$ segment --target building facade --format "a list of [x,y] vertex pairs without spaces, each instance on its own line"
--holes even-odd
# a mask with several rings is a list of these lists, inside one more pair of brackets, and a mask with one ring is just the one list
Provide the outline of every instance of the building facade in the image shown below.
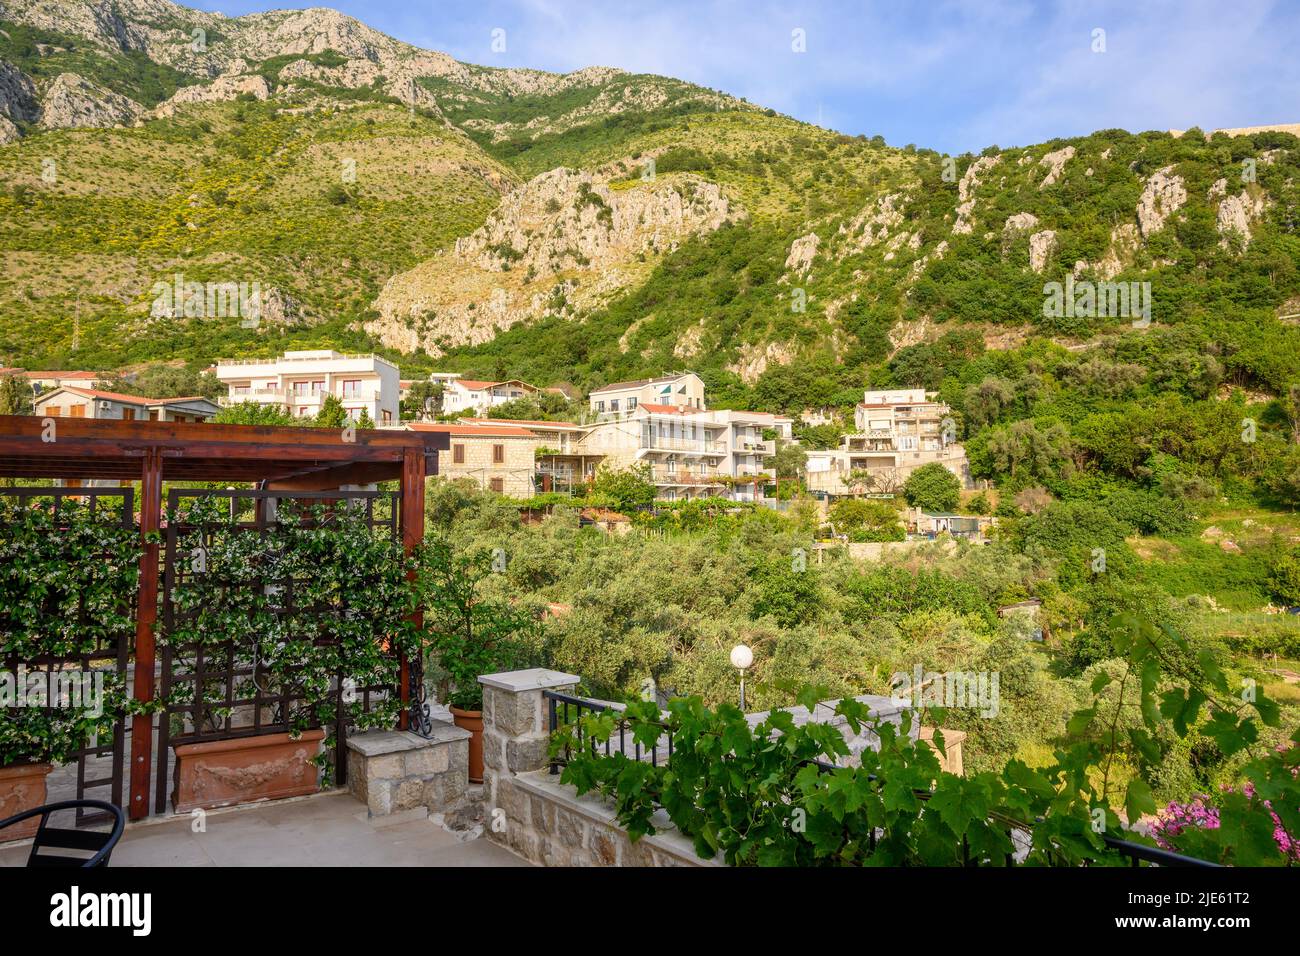
[[403,426],[416,431],[444,432],[450,436],[450,449],[439,456],[439,476],[450,479],[469,479],[484,489],[516,498],[530,498],[535,494],[534,474],[536,449],[542,444],[535,434],[526,428],[489,422],[471,425],[412,422]]
[[484,416],[493,408],[506,402],[534,395],[540,390],[521,380],[508,380],[495,382],[465,379],[445,373],[434,373],[436,381],[442,381],[444,388],[442,400],[442,414],[447,415],[469,412]]
[[706,409],[703,381],[691,371],[654,378],[614,383],[592,391],[589,396],[590,410],[598,420],[616,420],[630,416],[642,405],[667,406],[698,411]]
[[37,416],[119,420],[142,420],[187,423],[207,421],[217,414],[219,406],[205,398],[194,396],[156,399],[78,387],[65,386],[55,388],[38,396],[33,404]]
[[937,462],[957,476],[968,489],[972,484],[965,449],[955,441],[955,428],[948,406],[936,401],[922,389],[865,391],[863,401],[855,407],[855,432],[844,436],[837,449],[809,451],[805,478],[810,490],[834,497],[866,493],[897,494],[913,471],[924,465]]
[[351,419],[359,419],[364,410],[376,426],[399,422],[400,378],[397,365],[375,355],[348,355],[329,350],[288,351],[276,359],[230,360],[218,362],[215,371],[218,378],[229,389],[223,404],[246,402],[280,406],[294,417],[313,417],[318,414],[327,395],[334,395],[342,404]]

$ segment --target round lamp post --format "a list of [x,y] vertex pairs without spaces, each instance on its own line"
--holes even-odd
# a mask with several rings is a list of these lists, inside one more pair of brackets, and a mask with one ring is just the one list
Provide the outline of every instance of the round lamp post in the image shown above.
[[745,706],[745,671],[753,664],[753,652],[749,647],[743,644],[737,644],[730,652],[730,663],[740,671],[740,707],[743,713]]

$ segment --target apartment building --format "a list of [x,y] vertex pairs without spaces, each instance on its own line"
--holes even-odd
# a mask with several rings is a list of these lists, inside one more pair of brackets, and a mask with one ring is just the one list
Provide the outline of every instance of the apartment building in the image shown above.
[[219,412],[219,407],[208,399],[195,396],[156,399],[79,387],[61,386],[38,395],[34,403],[34,411],[37,416],[121,420],[141,420],[188,423],[207,421]]
[[377,426],[399,422],[400,376],[396,365],[376,355],[349,355],[330,350],[288,351],[275,359],[223,360],[216,365],[215,374],[229,388],[224,404],[244,402],[282,406],[293,417],[313,417],[319,413],[326,395],[338,397],[350,418],[359,419],[364,410]]
[[439,456],[439,476],[447,478],[462,478],[472,480],[482,488],[516,498],[531,498],[535,492],[534,478],[535,452],[541,441],[528,429],[513,425],[484,422],[472,424],[453,424],[410,422],[403,426],[415,431],[442,432],[450,435],[450,449]]
[[668,406],[699,411],[706,409],[703,381],[691,371],[653,378],[614,383],[592,391],[589,396],[590,409],[599,420],[615,420],[627,417],[644,405]]
[[534,386],[521,380],[489,381],[465,379],[451,373],[435,373],[431,378],[435,381],[441,381],[444,386],[442,402],[442,414],[449,415],[470,411],[485,417],[492,408],[513,400],[531,396],[540,390]]
[[[809,489],[834,497],[866,492],[897,493],[913,471],[926,464],[938,462],[959,478],[967,488],[972,484],[964,448],[955,442],[949,407],[936,401],[922,389],[865,391],[864,400],[855,407],[855,432],[844,436],[838,448],[826,451],[809,451],[806,478]],[[865,484],[858,479],[869,476]]]
[[630,412],[623,411],[620,418],[603,420],[591,426],[580,447],[588,454],[599,453],[613,467],[648,464],[650,477],[665,500],[724,495],[739,500],[751,500],[761,496],[762,485],[772,478],[772,471],[764,466],[764,459],[775,453],[776,437],[790,438],[793,420],[763,413],[729,410],[699,410],[686,406],[638,402]]

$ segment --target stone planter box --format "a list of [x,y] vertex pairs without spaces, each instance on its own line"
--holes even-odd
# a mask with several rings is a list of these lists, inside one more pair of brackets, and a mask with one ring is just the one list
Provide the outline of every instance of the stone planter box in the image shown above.
[[318,729],[304,732],[296,741],[287,733],[282,733],[176,746],[174,788],[172,796],[173,810],[183,812],[199,808],[210,809],[257,801],[307,795],[318,791],[318,768],[310,762],[319,752],[325,731]]
[[[29,763],[0,767],[0,820],[45,804],[47,795],[46,778],[53,768],[50,763]],[[42,819],[37,816],[0,831],[0,843],[34,837]]]

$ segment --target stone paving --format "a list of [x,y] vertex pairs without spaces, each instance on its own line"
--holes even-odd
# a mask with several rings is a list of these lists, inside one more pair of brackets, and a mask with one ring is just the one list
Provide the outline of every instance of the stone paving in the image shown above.
[[[130,823],[111,860],[113,867],[156,866],[345,866],[361,867],[426,866],[526,866],[530,863],[481,837],[466,840],[420,815],[402,815],[379,826],[368,821],[366,807],[347,792],[334,791],[303,798],[257,804],[206,814],[206,832],[193,833],[190,815]],[[26,844],[0,845],[0,867],[24,865],[29,848]]]

